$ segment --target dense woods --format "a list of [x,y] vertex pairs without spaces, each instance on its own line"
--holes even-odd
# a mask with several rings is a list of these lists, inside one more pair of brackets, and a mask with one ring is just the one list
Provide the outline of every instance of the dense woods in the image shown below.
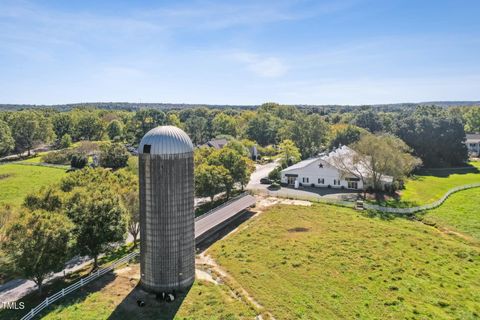
[[444,167],[462,165],[467,159],[467,151],[464,145],[465,132],[478,132],[480,128],[480,107],[476,106],[463,107],[409,106],[404,108],[360,107],[343,107],[305,108],[267,103],[255,109],[237,108],[224,108],[220,109],[203,107],[176,109],[141,109],[134,111],[101,109],[86,107],[77,107],[65,112],[50,108],[39,108],[0,112],[0,155],[30,153],[32,149],[42,145],[52,145],[58,148],[66,148],[76,141],[98,141],[102,140],[136,146],[143,135],[151,129],[159,125],[175,125],[187,131],[195,145],[201,145],[214,138],[220,137],[229,140],[247,140],[259,146],[260,155],[267,155],[271,147],[276,147],[284,140],[291,140],[299,150],[303,159],[342,145],[349,145],[359,140],[361,135],[367,133],[389,133],[402,139],[412,150],[413,154],[421,159],[425,167]]

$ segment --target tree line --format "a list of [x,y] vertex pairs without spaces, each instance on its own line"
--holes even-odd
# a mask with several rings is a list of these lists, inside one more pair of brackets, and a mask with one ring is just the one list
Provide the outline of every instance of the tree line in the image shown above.
[[443,108],[427,106],[389,111],[367,107],[340,109],[313,109],[267,103],[254,110],[194,108],[172,110],[144,109],[132,112],[128,111],[79,108],[66,112],[44,109],[0,112],[0,156],[15,153],[29,152],[38,145],[51,144],[60,148],[67,146],[76,141],[87,140],[93,141],[108,140],[136,146],[146,132],[159,125],[174,125],[186,130],[195,145],[201,145],[211,139],[218,137],[226,137],[239,140],[248,139],[258,145],[261,154],[266,155],[272,153],[272,146],[277,147],[283,140],[291,140],[300,150],[302,160],[339,145],[353,143],[364,130],[373,133],[387,133],[402,139],[412,150],[413,154],[421,159],[425,167],[457,166],[466,163],[468,156],[464,144],[465,132],[480,132],[480,107],[459,107]]

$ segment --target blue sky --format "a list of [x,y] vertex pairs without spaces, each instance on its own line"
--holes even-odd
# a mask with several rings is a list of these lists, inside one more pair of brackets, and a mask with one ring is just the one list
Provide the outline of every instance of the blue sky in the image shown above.
[[0,103],[50,104],[107,101],[229,104],[258,104],[268,101],[290,104],[363,104],[444,100],[480,100],[480,0],[350,0],[194,1],[89,1],[42,1],[0,0]]

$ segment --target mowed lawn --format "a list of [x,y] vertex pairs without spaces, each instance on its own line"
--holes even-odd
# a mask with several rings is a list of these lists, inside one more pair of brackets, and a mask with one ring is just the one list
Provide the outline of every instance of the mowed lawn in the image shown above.
[[471,236],[480,241],[480,188],[475,188],[458,192],[452,195],[439,207],[425,212],[422,218],[428,223],[433,223],[441,228],[445,228]]
[[476,183],[480,183],[480,162],[471,162],[470,165],[473,166],[469,169],[435,169],[425,170],[421,172],[413,179],[408,179],[405,184],[405,189],[401,191],[401,201],[410,204],[410,206],[428,204],[440,199],[447,191],[455,187],[467,184]]
[[208,251],[247,291],[277,319],[449,319],[478,319],[480,315],[480,244],[442,233],[436,229],[418,222],[399,218],[391,220],[367,217],[352,209],[316,204],[311,207],[289,206],[276,206],[245,223],[237,232],[214,244]]
[[66,173],[65,169],[30,165],[12,164],[6,164],[4,165],[0,165],[0,204],[9,204],[18,205],[22,203],[26,195],[30,193],[38,190],[43,186],[51,185],[59,181]]

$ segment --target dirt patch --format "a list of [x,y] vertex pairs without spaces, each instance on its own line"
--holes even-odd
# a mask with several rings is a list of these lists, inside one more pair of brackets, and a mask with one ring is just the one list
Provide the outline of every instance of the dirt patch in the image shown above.
[[303,227],[296,227],[294,228],[288,229],[287,231],[291,233],[302,232],[307,232],[311,229]]
[[12,174],[0,174],[0,180],[5,179],[6,179],[12,176]]
[[310,206],[313,204],[309,201],[299,200],[290,199],[286,199],[274,197],[265,197],[257,196],[257,198],[256,209],[261,210],[274,205],[281,204],[293,205],[304,206]]
[[[234,295],[235,298],[240,299],[247,301],[255,307],[259,311],[269,319],[275,320],[274,316],[270,312],[266,311],[262,305],[252,296],[230,275],[220,266],[216,262],[211,256],[204,253],[200,253],[196,258],[197,269],[200,264],[203,269],[209,270],[209,274],[212,274],[216,275],[215,282],[225,284],[230,287],[230,289]],[[261,313],[256,319],[263,319]]]

